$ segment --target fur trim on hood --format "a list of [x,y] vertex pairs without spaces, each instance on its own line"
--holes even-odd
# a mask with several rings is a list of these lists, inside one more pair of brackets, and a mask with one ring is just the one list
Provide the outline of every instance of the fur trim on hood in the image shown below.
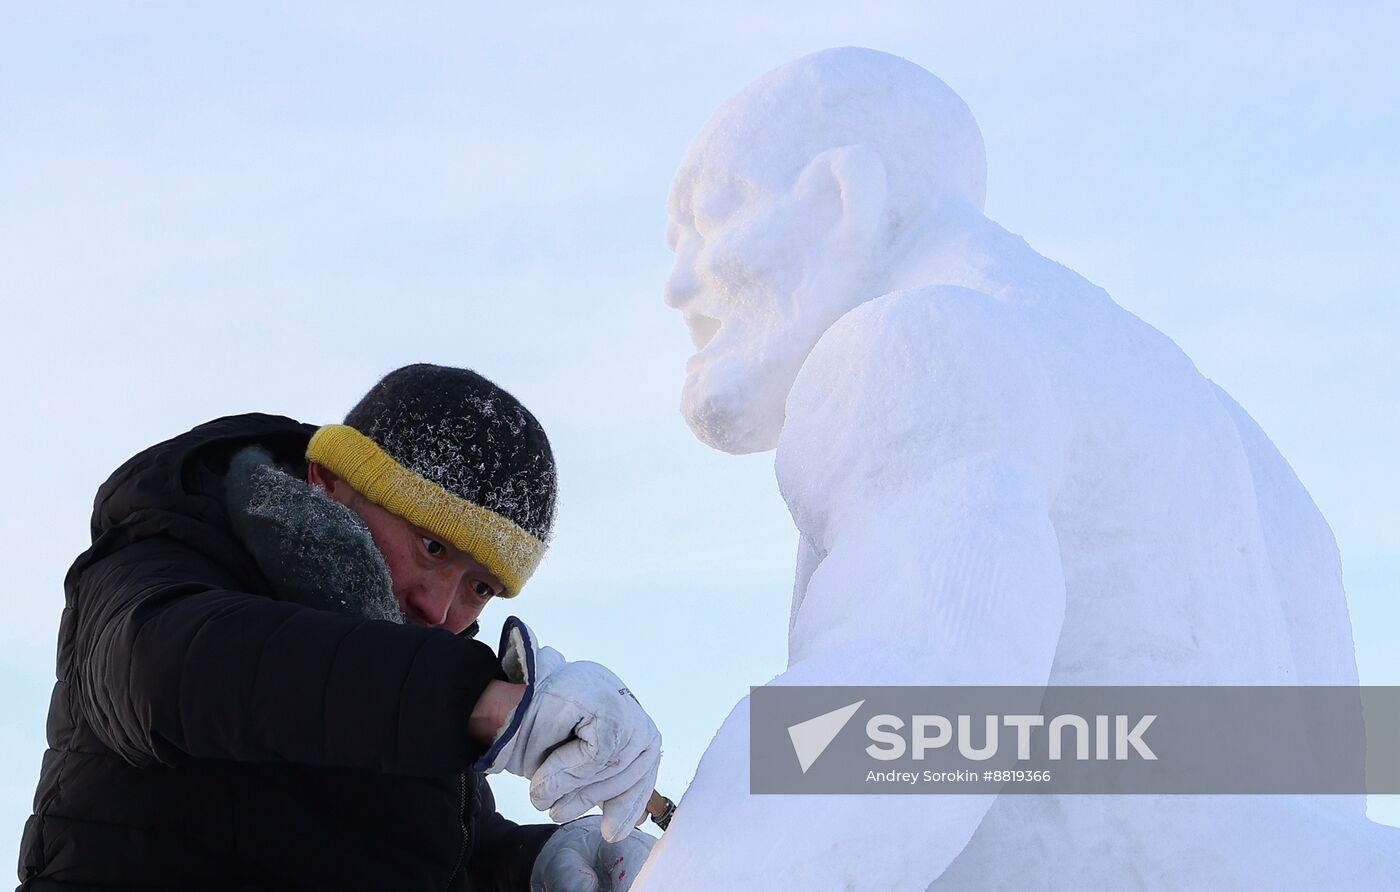
[[266,450],[257,445],[243,448],[232,457],[224,483],[224,502],[236,536],[254,559],[278,598],[323,610],[403,623],[404,619],[393,593],[389,570],[365,523],[352,509],[326,496],[322,491],[278,466]]

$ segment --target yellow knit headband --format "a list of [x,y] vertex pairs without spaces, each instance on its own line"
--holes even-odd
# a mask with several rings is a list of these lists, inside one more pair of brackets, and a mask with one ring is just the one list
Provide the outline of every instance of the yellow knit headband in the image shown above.
[[326,468],[372,502],[415,525],[438,536],[483,564],[506,587],[502,597],[515,597],[543,558],[545,543],[504,516],[463,499],[398,463],[367,436],[347,425],[330,425],[319,428],[308,444],[305,458]]

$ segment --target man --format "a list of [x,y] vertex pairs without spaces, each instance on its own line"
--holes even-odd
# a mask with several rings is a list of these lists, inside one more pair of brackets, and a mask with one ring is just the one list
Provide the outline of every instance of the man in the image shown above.
[[[511,617],[498,656],[473,638],[477,616],[492,599],[516,597],[543,555],[555,512],[555,467],[547,438],[536,419],[508,393],[468,370],[414,364],[385,376],[339,424],[318,428],[280,417],[253,414],[218,419],[140,453],[118,469],[96,494],[91,545],[68,572],[46,758],[19,855],[22,890],[72,890],[96,888],[466,890],[591,890],[602,880],[625,889],[650,847],[650,838],[634,830],[654,782],[661,738],[648,717],[618,678],[597,664],[567,662]],[[519,826],[498,815],[482,774],[504,770],[532,778],[531,800],[565,822],[601,803],[602,815],[554,825]]]
[[[731,453],[776,449],[776,478],[800,535],[787,668],[775,685],[1355,685],[1355,662],[1335,543],[1311,499],[1260,428],[1165,336],[1117,306],[1101,289],[1039,254],[984,215],[985,159],[980,131],[965,103],[941,81],[905,59],[848,47],[814,54],[770,72],[722,105],[689,148],[671,189],[668,240],[677,257],[664,299],[682,313],[698,352],[688,361],[681,409],[700,440]],[[671,892],[720,888],[733,862],[758,864],[744,888],[922,890],[935,880],[937,888],[1396,888],[1397,836],[1365,821],[1362,797],[754,796],[748,792],[748,708],[742,702],[713,739],[674,822],[636,887]],[[803,827],[774,844],[774,828]]]

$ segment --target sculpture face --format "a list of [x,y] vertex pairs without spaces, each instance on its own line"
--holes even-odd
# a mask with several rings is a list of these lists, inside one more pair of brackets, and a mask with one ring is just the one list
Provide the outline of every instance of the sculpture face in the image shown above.
[[853,304],[860,263],[848,256],[832,256],[831,238],[839,212],[809,190],[793,187],[778,192],[728,170],[683,170],[674,183],[669,203],[668,242],[677,258],[665,288],[665,303],[681,311],[697,351],[688,361],[681,411],[697,437],[714,448],[738,454],[774,449],[782,426],[784,402],[803,360],[828,326]]
[[688,362],[681,409],[695,434],[708,445],[737,454],[775,448],[787,395],[806,356],[832,322],[887,284],[889,257],[896,234],[910,241],[938,208],[957,205],[980,212],[985,189],[985,157],[976,124],[966,106],[944,83],[908,61],[872,50],[841,48],[810,55],[766,74],[731,98],[712,116],[688,150],[669,197],[668,241],[677,258],[664,295],[667,304],[682,311],[698,352]]

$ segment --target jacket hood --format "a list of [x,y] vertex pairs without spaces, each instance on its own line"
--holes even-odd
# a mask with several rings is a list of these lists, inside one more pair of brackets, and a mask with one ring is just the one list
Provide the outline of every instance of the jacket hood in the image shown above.
[[118,468],[97,491],[91,523],[92,539],[148,510],[174,510],[202,518],[223,514],[219,490],[207,488],[212,479],[221,478],[233,453],[241,447],[257,441],[280,461],[292,461],[304,467],[304,448],[317,427],[280,416],[254,413],[218,418],[140,452]]
[[140,452],[119,467],[97,491],[90,525],[93,545],[72,567],[76,571],[139,538],[166,537],[185,542],[233,568],[251,591],[266,591],[266,583],[253,561],[233,535],[224,505],[222,482],[232,456],[244,446],[257,442],[280,462],[304,470],[305,447],[316,427],[281,416],[254,413],[218,418]]

